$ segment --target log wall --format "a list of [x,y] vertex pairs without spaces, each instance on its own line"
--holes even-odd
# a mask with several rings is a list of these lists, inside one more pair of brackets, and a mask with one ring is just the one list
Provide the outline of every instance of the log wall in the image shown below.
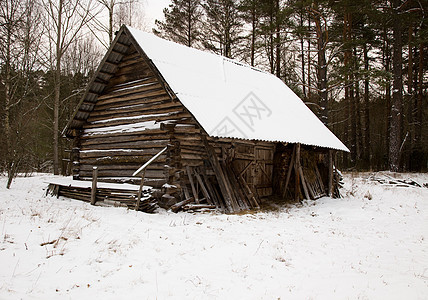
[[[173,121],[191,117],[177,100],[172,100],[159,78],[155,74],[137,50],[132,46],[119,64],[117,70],[108,83],[102,94],[98,96],[96,104],[79,136],[79,164],[77,171],[80,179],[91,178],[92,166],[98,166],[100,180],[124,181],[131,179],[132,173],[163,148],[171,143],[171,131],[160,125]],[[147,168],[146,175],[146,184],[158,187],[164,184],[167,180],[170,172],[168,154],[164,154]]]

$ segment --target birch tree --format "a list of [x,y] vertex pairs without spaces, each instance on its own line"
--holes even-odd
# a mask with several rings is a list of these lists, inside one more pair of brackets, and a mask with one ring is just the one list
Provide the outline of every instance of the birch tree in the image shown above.
[[54,174],[59,174],[59,117],[61,94],[61,81],[62,59],[64,55],[74,41],[80,37],[82,30],[96,15],[90,13],[94,6],[93,0],[42,0],[42,4],[46,14],[45,26],[47,41],[50,46],[49,53],[50,68],[53,72],[54,90],[53,119],[53,164]]

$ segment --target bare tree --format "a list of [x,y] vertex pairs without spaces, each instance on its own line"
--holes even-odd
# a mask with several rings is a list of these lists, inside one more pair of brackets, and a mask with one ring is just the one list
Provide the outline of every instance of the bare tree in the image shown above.
[[53,69],[54,85],[54,103],[53,111],[54,115],[53,122],[53,160],[54,174],[59,174],[59,117],[61,90],[61,81],[62,59],[64,55],[74,40],[78,39],[82,33],[82,29],[97,15],[90,12],[94,7],[92,0],[42,0],[43,7],[46,13],[45,29],[49,45],[53,45],[49,52],[50,69]]
[[[101,5],[101,10],[107,10],[108,16],[108,24],[105,24],[101,18],[93,18],[89,29],[93,34],[96,39],[106,48],[108,48],[113,40],[114,36],[115,29],[119,29],[122,24],[126,24],[131,26],[135,23],[142,23],[142,20],[135,21],[141,14],[142,9],[141,9],[139,0],[97,0],[97,3]],[[96,33],[98,32],[107,33],[108,37],[108,43]],[[135,14],[134,11],[138,11],[138,14]]]
[[[22,122],[16,122],[16,116],[25,114],[23,111],[17,112],[22,108],[31,110],[32,108],[23,105],[26,101],[34,86],[31,82],[37,64],[40,41],[41,31],[36,20],[37,14],[35,0],[19,1],[21,0],[3,0],[0,9],[0,60],[2,72],[0,74],[0,79],[4,86],[4,104],[2,108],[3,112],[4,143],[3,162],[8,175],[7,188],[10,188],[13,179],[18,171],[26,151],[23,151],[21,134]],[[31,105],[38,106],[37,102]]]

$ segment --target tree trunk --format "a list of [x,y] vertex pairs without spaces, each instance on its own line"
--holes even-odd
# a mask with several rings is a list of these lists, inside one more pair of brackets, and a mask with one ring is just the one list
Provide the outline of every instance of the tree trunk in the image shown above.
[[365,43],[363,47],[364,55],[364,68],[366,73],[364,79],[364,159],[368,164],[368,168],[371,169],[371,148],[370,125],[370,112],[369,89],[369,74],[368,76],[369,68],[368,49]]
[[[390,162],[389,161],[390,128],[391,120],[390,109],[391,111],[391,86],[389,78],[386,78],[385,92],[386,116],[386,131],[384,148],[384,152],[386,155],[386,163]],[[388,28],[384,27],[384,49],[383,53],[384,59],[384,66],[386,73],[390,72],[391,57],[390,52],[390,48],[388,38],[387,29]],[[382,168],[384,167],[382,163]]]
[[[423,66],[424,58],[424,46],[422,42],[419,46],[418,79],[418,91],[416,107],[416,116],[415,121],[416,125],[415,132],[415,145],[418,150],[422,152],[422,135],[423,113],[423,86],[424,70]],[[420,168],[422,166],[419,166],[419,170]]]
[[257,21],[256,8],[254,3],[252,4],[251,15],[252,26],[251,37],[251,59],[250,57],[251,62],[251,66],[254,66],[255,64],[255,47],[256,33],[257,27],[256,23]]
[[10,50],[12,41],[11,38],[11,29],[8,24],[7,27],[6,45],[5,78],[4,86],[5,94],[4,119],[5,142],[5,146],[6,166],[8,174],[9,179],[7,185],[7,189],[9,189],[11,182],[11,178],[13,178],[12,170],[13,164],[11,146],[10,106],[11,104],[11,55]]
[[115,5],[114,0],[111,0],[110,3],[110,7],[108,7],[109,13],[109,33],[108,31],[109,37],[109,44],[110,46],[113,40],[113,21],[114,5]]
[[[306,82],[305,77],[305,65],[304,46],[304,38],[302,33],[300,39],[301,53],[301,57],[302,75],[302,83],[303,95],[305,100],[307,99],[306,90],[306,85],[305,87]],[[300,14],[300,25],[302,31],[303,29],[303,9],[301,9]]]
[[281,79],[281,40],[280,29],[280,25],[279,10],[280,12],[279,4],[279,0],[276,1],[275,11],[276,17],[275,15],[276,36],[275,40],[276,44],[275,46],[276,50],[276,76]]
[[[325,46],[326,42],[325,37],[325,33],[322,28],[321,20],[319,12],[314,17],[316,27],[317,41],[317,55],[318,59],[317,72],[317,76],[318,98],[319,96],[318,104],[320,108],[319,117],[323,124],[328,125],[328,103],[327,80],[327,70],[325,52]],[[316,4],[316,10],[318,7]]]
[[54,74],[54,108],[53,131],[53,156],[54,174],[59,176],[59,111],[60,101],[61,79],[61,61],[62,51],[61,47],[62,29],[62,16],[63,0],[60,0],[58,10],[57,31],[56,54],[56,66]]
[[398,14],[398,10],[401,0],[394,0],[392,16],[393,30],[393,91],[390,115],[391,114],[390,140],[389,149],[389,170],[395,172],[399,171],[400,146],[401,142],[401,135],[402,101],[402,34],[401,15]]

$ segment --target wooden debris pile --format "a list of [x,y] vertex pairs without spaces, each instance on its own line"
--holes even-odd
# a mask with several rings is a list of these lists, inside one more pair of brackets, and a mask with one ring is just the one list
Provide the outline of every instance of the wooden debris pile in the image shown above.
[[212,146],[205,142],[205,147],[209,158],[204,162],[204,166],[195,166],[197,167],[186,166],[184,171],[180,175],[180,185],[182,194],[177,196],[177,198],[184,199],[171,207],[172,211],[176,212],[180,210],[189,211],[189,210],[216,209],[228,213],[235,213],[244,210],[259,208],[259,201],[243,178],[241,174],[237,174],[233,169],[228,157],[225,151],[220,159]]
[[[126,207],[131,209],[135,209],[139,192],[135,190],[130,190],[107,188],[97,188],[96,191],[95,205],[106,206],[113,206]],[[50,183],[48,187],[47,194],[58,197],[61,196],[88,202],[94,202],[91,198],[92,194],[92,188],[88,187],[80,187]],[[157,206],[149,191],[144,191],[140,203],[138,210],[143,212],[152,213],[156,210]]]
[[423,187],[428,188],[428,183],[422,184],[421,184],[416,181],[412,179],[398,179],[393,177],[386,174],[376,175],[371,175],[368,180],[379,182],[377,183],[400,187],[419,187],[419,188]]

